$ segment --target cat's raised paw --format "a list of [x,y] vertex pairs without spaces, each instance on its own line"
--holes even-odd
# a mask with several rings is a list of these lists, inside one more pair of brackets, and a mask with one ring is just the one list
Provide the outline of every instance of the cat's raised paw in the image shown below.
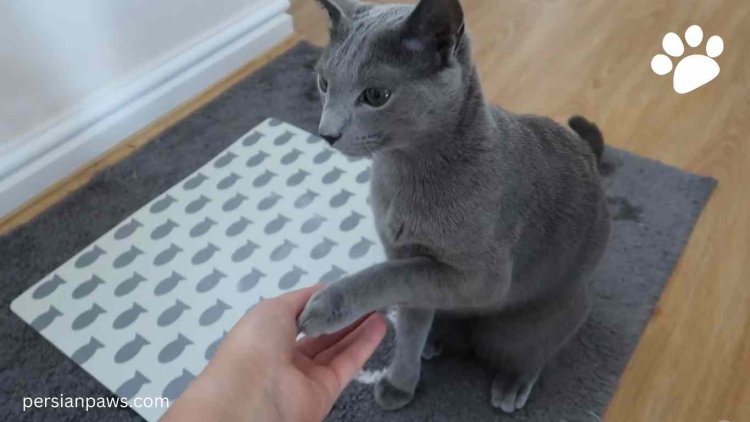
[[329,334],[340,330],[355,321],[358,316],[350,308],[342,292],[339,292],[338,285],[334,284],[328,286],[312,295],[302,312],[297,319],[297,323],[299,331],[304,333],[308,336],[316,336],[324,334]]
[[412,401],[415,392],[409,392],[401,390],[391,384],[391,383],[384,375],[376,384],[374,390],[375,399],[379,406],[384,410],[396,410],[402,408]]

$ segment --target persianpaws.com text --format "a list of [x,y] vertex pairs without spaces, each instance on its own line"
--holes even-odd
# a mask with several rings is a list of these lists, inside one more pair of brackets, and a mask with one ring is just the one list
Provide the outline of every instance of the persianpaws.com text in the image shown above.
[[23,411],[34,408],[49,408],[53,409],[68,408],[82,408],[87,411],[98,408],[125,408],[129,407],[138,408],[169,408],[169,399],[165,397],[136,397],[129,403],[127,399],[123,397],[71,397],[62,394],[58,396],[36,397],[23,397]]

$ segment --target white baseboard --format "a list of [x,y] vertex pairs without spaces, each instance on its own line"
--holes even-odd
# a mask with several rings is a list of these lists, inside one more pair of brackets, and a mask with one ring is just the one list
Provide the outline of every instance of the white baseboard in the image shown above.
[[55,183],[184,102],[188,100],[292,34],[293,30],[291,17],[285,13],[289,6],[288,0],[269,0],[263,7],[250,15],[237,21],[156,68],[108,91],[97,95],[83,106],[65,115],[49,126],[13,142],[16,146],[0,156],[0,217],[10,213]]

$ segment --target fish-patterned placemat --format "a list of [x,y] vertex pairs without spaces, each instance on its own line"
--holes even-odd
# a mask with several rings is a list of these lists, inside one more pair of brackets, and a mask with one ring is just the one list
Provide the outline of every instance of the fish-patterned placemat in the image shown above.
[[[322,281],[327,283],[384,259],[367,202],[370,176],[368,162],[348,159],[330,148],[320,138],[277,119],[268,119],[235,142],[218,156],[126,219],[14,300],[10,309],[118,396],[129,399],[163,397],[175,400],[206,364],[225,334],[250,307],[262,299]],[[156,421],[166,408],[133,408],[147,420]]]

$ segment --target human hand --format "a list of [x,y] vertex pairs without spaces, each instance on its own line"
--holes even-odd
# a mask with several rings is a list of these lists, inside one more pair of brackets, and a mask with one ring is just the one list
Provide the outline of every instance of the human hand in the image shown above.
[[339,332],[314,338],[306,337],[297,341],[296,320],[311,295],[322,287],[318,285],[262,301],[246,314],[227,335],[213,358],[200,375],[170,408],[163,421],[204,420],[259,421],[321,421],[350,380],[372,354],[385,335],[386,327],[383,317],[373,313]]

